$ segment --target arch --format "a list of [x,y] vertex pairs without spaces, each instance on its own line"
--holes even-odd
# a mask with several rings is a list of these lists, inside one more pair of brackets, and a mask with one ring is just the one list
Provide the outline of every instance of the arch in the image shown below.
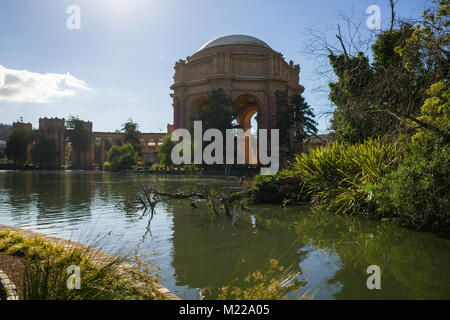
[[[262,109],[262,105],[261,101],[258,96],[252,93],[246,92],[240,94],[234,99],[232,109],[242,113],[237,117],[237,122],[242,128],[246,130],[251,127],[251,119],[255,113],[260,113]],[[258,127],[260,124],[258,121]]]
[[[241,128],[245,131],[252,129],[252,118],[256,113],[257,126],[257,130],[260,126],[260,122],[258,117],[262,109],[262,104],[259,98],[254,94],[247,92],[242,93],[235,98],[233,104],[232,109],[241,112],[237,118],[237,122]],[[252,155],[256,155],[256,150],[257,146],[251,146],[249,137],[245,137],[245,163],[250,164]],[[256,140],[257,142],[257,135]]]

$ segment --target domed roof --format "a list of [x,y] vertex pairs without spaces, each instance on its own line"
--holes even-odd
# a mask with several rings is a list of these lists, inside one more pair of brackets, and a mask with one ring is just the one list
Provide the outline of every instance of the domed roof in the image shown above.
[[227,45],[240,45],[238,44],[247,45],[253,45],[267,48],[271,49],[265,42],[257,38],[251,36],[245,35],[225,35],[227,36],[222,36],[211,40],[203,45],[198,51],[209,48],[218,46]]

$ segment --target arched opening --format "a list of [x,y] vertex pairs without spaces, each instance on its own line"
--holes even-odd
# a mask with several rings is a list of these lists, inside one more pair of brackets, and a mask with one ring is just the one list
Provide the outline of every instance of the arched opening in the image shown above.
[[200,96],[196,98],[195,98],[188,109],[186,115],[185,123],[186,125],[186,129],[190,130],[193,126],[193,119],[198,119],[199,112],[202,108],[206,107],[205,103],[208,99],[208,97],[206,96]]
[[252,140],[256,143],[250,143],[250,137],[246,136],[245,141],[245,163],[248,164],[257,163],[257,134],[259,126],[258,116],[261,105],[257,97],[249,93],[245,93],[237,97],[234,102],[233,106],[233,110],[240,111],[239,117],[238,115],[237,119],[237,123],[246,133],[249,129],[252,136]]

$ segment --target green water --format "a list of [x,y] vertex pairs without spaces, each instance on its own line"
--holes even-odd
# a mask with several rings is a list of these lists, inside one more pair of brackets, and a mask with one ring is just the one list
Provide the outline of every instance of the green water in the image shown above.
[[[246,215],[235,224],[227,218],[214,216],[201,202],[195,210],[186,200],[174,200],[158,203],[153,221],[137,212],[127,214],[115,205],[138,190],[133,175],[96,172],[22,172],[0,171],[0,224],[10,225],[86,242],[96,236],[110,234],[105,249],[112,252],[120,248],[136,249],[141,253],[148,254],[160,269],[161,283],[183,299],[200,299],[199,291],[204,288],[217,288],[228,284],[231,278],[240,278],[264,266],[270,258],[279,259],[280,264],[299,273],[298,279],[305,281],[305,286],[289,294],[289,298],[299,298],[304,292],[314,293],[314,299],[450,299],[450,240],[436,238],[433,234],[416,232],[385,223],[352,217],[345,217],[311,211],[309,207],[294,207],[283,209],[277,206],[250,206],[252,216]],[[161,187],[166,190],[190,191],[197,182],[221,183],[223,179],[173,176],[160,177]],[[366,285],[367,275],[366,270],[371,264],[381,267],[381,290],[369,290]],[[151,176],[139,175],[141,181],[151,180]]]

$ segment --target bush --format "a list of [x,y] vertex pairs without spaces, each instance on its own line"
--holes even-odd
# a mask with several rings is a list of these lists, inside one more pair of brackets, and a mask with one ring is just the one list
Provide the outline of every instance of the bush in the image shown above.
[[429,230],[439,233],[450,233],[450,209],[449,198],[450,188],[449,171],[450,165],[449,160],[450,148],[448,143],[444,144],[439,143],[439,139],[428,138],[414,139],[408,143],[405,149],[405,154],[397,169],[383,177],[379,183],[373,186],[373,199],[376,203],[378,212],[383,215],[395,216],[401,224],[423,230]]
[[387,173],[395,169],[399,158],[399,145],[382,143],[380,139],[370,139],[361,144],[349,145],[336,143],[332,145],[318,148],[297,157],[293,167],[294,172],[303,180],[305,188],[311,196],[314,204],[318,206],[338,213],[370,215],[375,211],[371,210],[372,203],[368,185],[376,183]]
[[309,201],[309,195],[301,191],[303,183],[301,179],[291,170],[284,170],[275,175],[257,175],[254,179],[252,191],[254,203],[287,204]]
[[[23,278],[23,299],[28,300],[85,300],[138,299],[160,299],[165,298],[155,289],[155,279],[143,268],[139,270],[135,268],[128,267],[126,258],[119,259],[111,256],[110,261],[105,261],[96,250],[88,247],[76,246],[69,250],[60,245],[55,245],[45,241],[41,238],[27,239],[16,233],[3,231],[0,234],[0,251],[12,255],[23,257],[25,262]],[[81,284],[80,289],[72,290],[67,289],[68,272],[67,268],[73,265],[80,267]],[[139,268],[141,259],[137,256],[135,263]]]
[[114,146],[108,151],[107,156],[107,164],[105,161],[104,168],[108,166],[110,171],[116,172],[126,170],[132,170],[133,168],[141,159],[131,144],[126,144],[122,146]]

